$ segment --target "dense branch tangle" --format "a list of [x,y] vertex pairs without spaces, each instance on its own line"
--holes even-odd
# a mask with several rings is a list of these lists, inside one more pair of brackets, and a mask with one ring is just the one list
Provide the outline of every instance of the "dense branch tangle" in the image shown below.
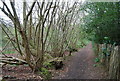
[[[4,14],[10,18],[13,23],[15,31],[14,30],[15,34],[14,37],[15,37],[14,41],[12,40],[11,39],[9,33],[7,33],[4,29],[7,28],[7,25],[4,25],[4,22],[2,28],[7,35],[14,46],[14,47],[18,52],[22,60],[27,61],[24,63],[27,63],[33,71],[40,69],[43,65],[44,59],[44,55],[49,51],[53,53],[48,53],[53,57],[59,57],[63,56],[63,51],[65,51],[65,50],[71,42],[68,40],[67,39],[72,36],[71,35],[70,33],[76,29],[74,28],[76,22],[72,22],[77,19],[74,18],[74,16],[79,13],[75,13],[77,9],[76,10],[77,3],[75,3],[70,6],[69,7],[69,3],[62,2],[64,3],[56,2],[39,2],[36,0],[31,5],[28,5],[28,2],[24,1],[23,4],[23,19],[22,17],[23,23],[22,23],[21,19],[17,16],[19,16],[17,11],[15,1],[10,0],[10,3],[12,10],[9,8],[6,2],[2,1],[4,7],[0,8]],[[8,62],[7,60],[6,64]],[[67,31],[72,31],[70,32]],[[72,43],[74,44],[73,41]]]

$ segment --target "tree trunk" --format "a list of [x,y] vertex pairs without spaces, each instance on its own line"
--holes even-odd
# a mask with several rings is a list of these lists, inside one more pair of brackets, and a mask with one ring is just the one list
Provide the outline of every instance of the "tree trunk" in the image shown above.
[[120,77],[120,53],[119,55],[120,51],[120,46],[116,46],[114,49],[114,50],[111,56],[110,60],[109,73],[109,79],[119,79]]

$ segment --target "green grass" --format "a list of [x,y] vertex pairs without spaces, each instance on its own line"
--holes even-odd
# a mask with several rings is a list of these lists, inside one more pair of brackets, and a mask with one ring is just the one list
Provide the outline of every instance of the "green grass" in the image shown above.
[[0,40],[0,48],[2,48],[2,44]]
[[13,51],[12,51],[8,50],[10,51],[5,51],[2,53],[7,54],[13,54],[17,52]]

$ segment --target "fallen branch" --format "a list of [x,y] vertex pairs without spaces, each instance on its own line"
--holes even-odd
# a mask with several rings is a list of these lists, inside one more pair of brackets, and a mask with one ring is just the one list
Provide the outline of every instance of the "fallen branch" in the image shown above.
[[10,65],[14,64],[19,65],[28,64],[26,63],[21,62],[17,62],[5,61],[1,61],[2,63],[7,64],[12,64]]
[[20,65],[27,64],[27,62],[21,59],[14,57],[2,57],[1,59],[0,57],[0,62],[7,64],[13,64]]

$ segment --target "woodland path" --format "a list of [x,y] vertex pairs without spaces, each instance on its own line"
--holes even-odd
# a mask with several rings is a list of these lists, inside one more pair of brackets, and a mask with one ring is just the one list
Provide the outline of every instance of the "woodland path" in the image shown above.
[[67,61],[65,65],[66,65],[65,67],[66,71],[61,72],[60,75],[55,77],[55,79],[105,79],[106,73],[103,67],[101,66],[94,67],[93,65],[97,63],[94,62],[95,57],[96,58],[93,52],[92,45],[93,44],[88,44],[87,46],[83,48],[78,52],[74,53],[74,55],[69,59],[71,60]]

